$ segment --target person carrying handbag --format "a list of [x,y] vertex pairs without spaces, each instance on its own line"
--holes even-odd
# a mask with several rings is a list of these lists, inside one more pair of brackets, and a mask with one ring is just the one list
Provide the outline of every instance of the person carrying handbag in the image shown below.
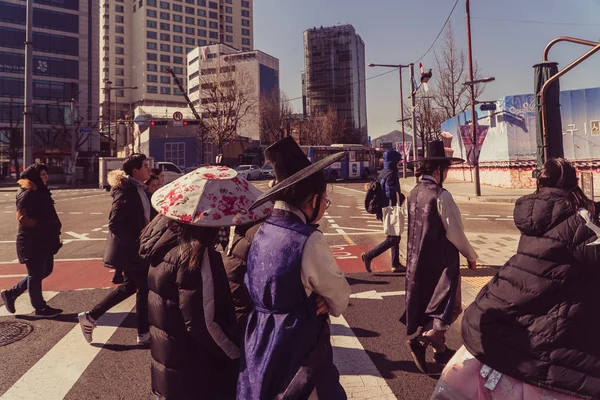
[[[382,192],[382,212],[377,212],[376,217],[378,221],[383,221],[383,211],[388,207],[394,207],[402,205],[405,198],[401,192],[398,173],[398,164],[401,160],[401,154],[394,150],[388,150],[383,154],[384,166],[377,179],[380,184]],[[371,273],[371,261],[391,248],[391,272],[405,272],[406,268],[401,264],[399,254],[400,235],[393,232],[386,231],[386,239],[369,251],[361,254],[366,270]]]

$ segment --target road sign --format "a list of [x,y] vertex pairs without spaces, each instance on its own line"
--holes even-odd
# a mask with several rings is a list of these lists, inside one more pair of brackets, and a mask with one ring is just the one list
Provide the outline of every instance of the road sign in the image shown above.
[[371,143],[371,136],[368,136],[368,143]]
[[483,103],[482,105],[481,103],[480,109],[483,111],[495,111],[496,109],[496,104],[494,103]]
[[181,112],[177,111],[173,113],[173,120],[176,121],[182,121],[183,119],[183,114]]
[[135,117],[134,122],[139,126],[140,126],[147,122],[150,119],[145,115],[137,115],[139,116]]
[[184,124],[184,122],[180,120],[178,121],[179,120],[174,120],[173,122],[173,126],[183,126]]

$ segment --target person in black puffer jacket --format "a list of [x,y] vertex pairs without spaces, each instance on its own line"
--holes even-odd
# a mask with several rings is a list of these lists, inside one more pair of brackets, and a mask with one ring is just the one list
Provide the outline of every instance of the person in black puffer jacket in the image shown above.
[[433,399],[470,399],[491,398],[512,399],[533,398],[572,399],[600,399],[600,349],[598,311],[600,300],[600,248],[597,235],[598,213],[594,203],[585,197],[578,185],[576,170],[565,160],[560,158],[547,161],[538,175],[538,191],[517,201],[514,212],[514,221],[521,234],[518,250],[482,290],[465,313],[462,324],[463,347],[447,365],[433,395]]
[[15,299],[27,290],[28,290],[35,317],[46,318],[57,316],[62,310],[48,306],[42,296],[42,280],[52,274],[54,257],[62,245],[60,239],[61,223],[55,209],[51,193],[47,187],[48,177],[48,170],[45,164],[32,164],[21,175],[21,179],[17,182],[19,187],[16,197],[17,218],[19,225],[16,243],[19,262],[26,265],[28,275],[13,288],[1,292],[1,296],[7,309],[11,313],[15,313]]

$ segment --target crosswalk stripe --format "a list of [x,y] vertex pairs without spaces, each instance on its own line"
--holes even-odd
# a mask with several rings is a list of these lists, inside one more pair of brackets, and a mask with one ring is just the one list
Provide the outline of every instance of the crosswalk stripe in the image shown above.
[[46,400],[63,399],[77,381],[88,366],[115,332],[132,309],[135,303],[135,295],[126,300],[113,308],[110,313],[106,314],[98,320],[98,325],[93,334],[93,346],[87,343],[83,337],[79,324],[75,325],[63,338],[15,383],[0,399],[13,399]]
[[[32,313],[34,310],[33,306],[31,306],[30,299],[28,293],[24,293],[24,294],[18,297],[15,302],[16,315],[26,315]],[[60,292],[53,291],[43,291],[43,296],[46,301],[50,300]],[[4,305],[0,309],[0,317],[8,316],[13,315],[7,311]]]

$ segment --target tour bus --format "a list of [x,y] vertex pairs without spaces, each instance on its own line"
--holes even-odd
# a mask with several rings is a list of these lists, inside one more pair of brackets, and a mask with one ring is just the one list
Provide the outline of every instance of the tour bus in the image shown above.
[[334,144],[330,146],[301,146],[311,162],[316,162],[332,154],[342,151],[347,151],[346,156],[325,170],[326,175],[329,181],[334,182],[339,178],[344,179],[369,179],[370,175],[376,173],[376,156],[374,148],[366,147],[359,144]]

